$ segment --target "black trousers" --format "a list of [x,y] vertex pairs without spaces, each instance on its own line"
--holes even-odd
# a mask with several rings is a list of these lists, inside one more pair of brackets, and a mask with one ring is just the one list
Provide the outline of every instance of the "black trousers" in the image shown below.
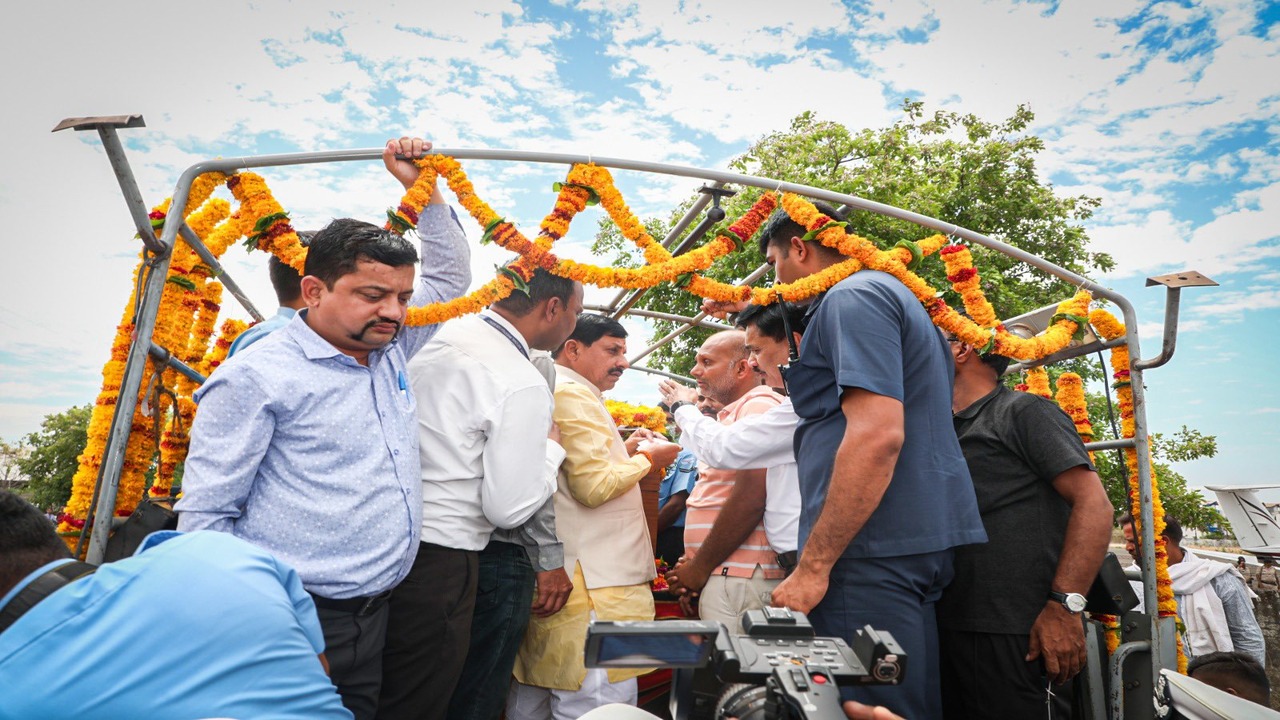
[[376,711],[382,677],[382,663],[389,607],[385,604],[367,615],[359,615],[353,612],[316,608],[325,641],[325,655],[330,667],[330,678],[337,687],[343,704],[359,720],[373,720]]
[[945,720],[1003,720],[1017,718],[1051,718],[1055,720],[1069,720],[1072,716],[1071,706],[1072,682],[1052,686],[1053,698],[1049,698],[1042,661],[1027,662],[1025,658],[1029,648],[1029,635],[979,633],[939,629],[943,707]]
[[679,559],[684,553],[684,526],[671,526],[659,532],[656,545],[655,556],[664,560],[669,566],[674,567]]
[[535,573],[524,548],[515,544],[493,541],[479,555],[479,578],[471,629],[470,644],[462,675],[449,703],[447,720],[499,720],[505,707],[516,658],[530,616],[535,584]]
[[441,720],[445,717],[448,703],[461,674],[467,654],[477,585],[477,552],[443,547],[423,542],[407,578],[394,590],[388,603],[389,611],[382,671],[382,686],[377,715],[380,720]]

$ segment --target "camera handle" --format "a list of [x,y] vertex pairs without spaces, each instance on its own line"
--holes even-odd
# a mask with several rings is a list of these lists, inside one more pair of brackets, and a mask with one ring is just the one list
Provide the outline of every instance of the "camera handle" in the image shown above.
[[766,717],[775,718],[802,718],[806,720],[845,720],[845,715],[841,707],[841,696],[840,689],[831,677],[820,671],[812,671],[805,665],[796,666],[775,668],[766,683],[767,692]]

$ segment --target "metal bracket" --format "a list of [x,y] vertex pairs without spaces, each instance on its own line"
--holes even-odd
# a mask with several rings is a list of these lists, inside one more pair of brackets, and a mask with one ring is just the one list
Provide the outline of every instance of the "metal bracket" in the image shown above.
[[59,123],[52,132],[68,129],[79,131],[97,130],[124,197],[138,234],[147,250],[159,256],[167,255],[169,248],[156,237],[149,218],[147,207],[138,188],[122,145],[116,132],[116,128],[134,128],[145,127],[145,122],[141,114],[68,118]]
[[1152,369],[1166,364],[1172,357],[1176,348],[1177,329],[1180,304],[1180,292],[1183,287],[1210,287],[1220,285],[1197,271],[1190,270],[1147,278],[1146,287],[1161,285],[1167,288],[1162,348],[1159,354],[1152,358],[1138,361],[1133,365],[1140,370]]

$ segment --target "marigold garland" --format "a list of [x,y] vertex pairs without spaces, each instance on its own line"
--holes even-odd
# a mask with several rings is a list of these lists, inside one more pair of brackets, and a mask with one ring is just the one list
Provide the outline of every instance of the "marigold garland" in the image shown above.
[[[1094,434],[1089,417],[1083,382],[1079,374],[1072,372],[1067,372],[1060,375],[1057,381],[1055,399],[1059,406],[1072,420],[1078,434],[1084,443],[1093,442]],[[1094,454],[1091,450],[1089,454],[1092,462]]]
[[605,399],[605,405],[616,425],[620,428],[646,428],[660,434],[666,434],[666,413],[658,407],[635,405],[620,401]]
[[1047,399],[1053,399],[1053,395],[1050,389],[1050,381],[1046,370],[1043,366],[1039,366],[1028,369],[1024,374],[1026,390],[1024,391]]
[[[515,292],[539,266],[561,276],[603,287],[644,288],[672,280],[692,293],[718,300],[749,300],[757,304],[810,299],[862,268],[878,269],[897,278],[920,300],[937,325],[975,346],[1017,359],[1038,359],[1066,347],[1088,309],[1090,297],[1085,291],[1060,304],[1054,324],[1039,337],[1024,339],[1005,332],[983,294],[970,251],[938,235],[883,250],[822,214],[811,202],[795,194],[763,193],[747,212],[708,242],[676,258],[655,240],[627,205],[607,169],[592,164],[572,166],[533,242],[481,200],[455,158],[433,155],[417,161],[421,173],[396,206],[388,210],[386,228],[401,233],[415,227],[441,176],[489,240],[521,256],[479,289],[455,300],[409,309],[406,325],[432,324],[477,311]],[[249,237],[249,246],[272,253],[302,273],[307,255],[285,213],[260,175],[244,172],[230,176],[207,172],[194,180],[182,217],[217,258],[240,237]],[[207,375],[224,359],[230,343],[247,325],[227,320],[212,348],[209,344],[220,307],[222,286],[183,242],[175,244],[152,339]],[[729,286],[699,274],[718,259],[742,248],[779,205],[808,231],[806,236],[849,256],[847,260],[793,283],[764,288]],[[103,372],[103,386],[90,417],[89,437],[58,530],[69,534],[82,526],[104,450],[134,327],[132,314],[136,298],[130,296]],[[626,238],[642,251],[647,264],[638,268],[605,268],[558,258],[550,251],[580,211],[598,200]],[[169,422],[160,441],[160,463],[152,494],[168,494],[175,466],[186,457],[186,431],[194,414],[193,383],[169,371],[148,366],[141,385],[172,389],[172,393],[153,396],[153,413]],[[145,474],[156,453],[155,423],[138,405],[125,455],[116,508],[126,515],[141,497]],[[957,313],[913,270],[921,260],[938,253],[952,282],[972,320]],[[159,236],[169,213],[169,200],[151,211],[152,230]],[[240,205],[226,220],[229,204],[210,195],[224,183]],[[665,416],[653,409],[651,429],[664,431]],[[1132,408],[1125,428],[1132,430]]]
[[[1150,464],[1150,444],[1142,450],[1147,453],[1151,476],[1150,483],[1152,502],[1153,532],[1155,539],[1156,595],[1159,617],[1176,617],[1177,606],[1168,572],[1168,559],[1164,535],[1165,514],[1154,469]],[[1134,408],[1130,378],[1130,357],[1127,344],[1112,347],[1110,357],[1118,404],[1122,418],[1122,437],[1129,440],[1135,436]],[[1125,462],[1128,470],[1130,509],[1134,522],[1135,532],[1140,532],[1141,524],[1140,485],[1141,480],[1138,468],[1138,448],[1124,448]],[[1099,308],[1089,314],[1089,322],[1103,339],[1109,341],[1125,336],[1126,327],[1109,312]],[[1187,660],[1179,636],[1177,649],[1178,671],[1185,674]]]

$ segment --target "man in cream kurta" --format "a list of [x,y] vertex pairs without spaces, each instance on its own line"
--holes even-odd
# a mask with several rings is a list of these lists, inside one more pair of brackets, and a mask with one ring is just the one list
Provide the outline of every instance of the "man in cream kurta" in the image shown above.
[[655,576],[652,547],[642,505],[640,484],[643,479],[656,489],[661,469],[674,460],[680,446],[653,438],[624,443],[603,404],[601,391],[611,389],[626,366],[625,330],[615,321],[595,314],[582,314],[573,335],[556,354],[557,369],[554,420],[559,427],[566,458],[560,469],[555,500],[557,531],[564,544],[564,567],[573,571],[573,590],[561,612],[546,618],[531,618],[515,668],[516,680],[508,703],[507,717],[516,720],[576,718],[595,707],[612,702],[635,703],[637,670],[586,670],[583,659],[586,628],[591,618],[606,620],[652,620],[655,612],[649,583]]

